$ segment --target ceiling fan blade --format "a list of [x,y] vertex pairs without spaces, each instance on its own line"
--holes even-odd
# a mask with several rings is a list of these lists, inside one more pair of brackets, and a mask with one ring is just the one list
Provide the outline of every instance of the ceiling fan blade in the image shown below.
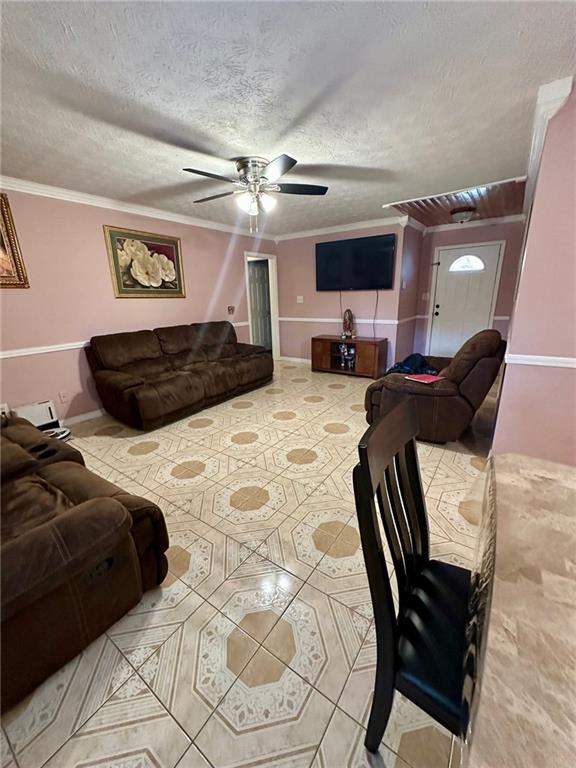
[[279,189],[276,191],[286,194],[309,195],[325,195],[329,188],[325,186],[306,184],[297,184],[289,183],[287,184],[278,184]]
[[183,168],[184,171],[192,173],[216,180],[223,181],[231,183],[236,183],[238,179],[233,179],[216,174],[196,169],[190,168]]
[[194,203],[201,203],[221,198],[235,194],[235,192],[231,191],[233,192],[228,192],[210,196],[196,200],[195,199]]
[[269,182],[274,182],[297,164],[296,160],[285,154],[279,156],[267,164],[263,169],[261,173]]

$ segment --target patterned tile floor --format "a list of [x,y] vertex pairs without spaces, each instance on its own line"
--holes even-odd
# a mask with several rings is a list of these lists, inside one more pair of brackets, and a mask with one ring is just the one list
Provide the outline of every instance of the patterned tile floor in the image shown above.
[[[1,768],[71,768],[78,766],[129,768],[215,768],[252,766],[286,768],[359,768],[378,765],[390,768],[448,768],[452,749],[451,736],[407,700],[397,695],[379,757],[369,757],[362,747],[375,670],[375,644],[370,599],[357,528],[351,482],[357,442],[365,429],[363,397],[368,381],[327,374],[312,374],[305,365],[280,362],[272,384],[150,433],[140,434],[105,417],[76,425],[73,442],[83,453],[89,468],[128,491],[150,498],[164,510],[170,534],[169,573],[162,586],[146,594],[140,604],[2,720]],[[418,445],[428,505],[433,555],[457,564],[470,565],[480,507],[472,497],[473,485],[482,478],[484,464],[476,437],[471,447]]]

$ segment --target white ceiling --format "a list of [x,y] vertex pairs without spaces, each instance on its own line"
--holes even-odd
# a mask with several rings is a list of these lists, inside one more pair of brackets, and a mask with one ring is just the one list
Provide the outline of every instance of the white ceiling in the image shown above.
[[181,168],[191,166],[227,175],[234,169],[228,158],[249,153],[271,158],[285,151],[300,163],[284,180],[327,183],[330,188],[326,198],[281,197],[266,226],[269,233],[280,234],[394,215],[380,206],[386,202],[429,195],[526,173],[532,119],[538,85],[576,72],[576,5],[572,3],[539,3],[187,2],[3,2],[2,45],[2,174],[149,206],[232,225],[239,215],[231,198],[194,206],[193,199],[226,190],[225,185],[184,174]]

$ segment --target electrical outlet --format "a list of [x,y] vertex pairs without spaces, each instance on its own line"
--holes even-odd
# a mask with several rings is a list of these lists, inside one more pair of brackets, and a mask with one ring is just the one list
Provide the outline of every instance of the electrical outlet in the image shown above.
[[296,298],[296,303],[301,304],[305,303],[304,302],[304,297],[300,295],[299,294]]
[[7,403],[0,403],[0,414],[3,416],[8,416],[10,412],[10,409]]
[[66,404],[70,402],[70,396],[68,392],[64,391],[58,393],[59,402],[63,404]]
[[235,306],[233,305],[228,305],[227,310],[227,311],[229,315],[233,315],[235,311]]

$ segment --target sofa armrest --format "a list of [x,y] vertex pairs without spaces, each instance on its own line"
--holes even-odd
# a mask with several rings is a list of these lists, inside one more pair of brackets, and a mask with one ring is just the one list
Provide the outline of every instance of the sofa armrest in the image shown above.
[[94,377],[96,384],[105,388],[123,391],[144,384],[145,380],[141,377],[131,374],[118,371],[106,370],[95,371]]
[[110,498],[97,498],[79,504],[2,546],[2,569],[1,576],[2,598],[2,619],[4,620],[73,578],[80,572],[97,565],[114,548],[118,541],[129,535],[132,520],[125,507],[119,502]]
[[256,354],[261,354],[270,352],[264,347],[259,345],[243,343],[238,342],[236,345],[237,351],[239,355],[244,356]]
[[425,384],[420,382],[409,380],[405,378],[406,374],[400,374],[396,373],[387,375],[384,380],[384,389],[402,394],[427,397],[453,397],[459,395],[458,385],[447,379],[442,379],[431,384]]

